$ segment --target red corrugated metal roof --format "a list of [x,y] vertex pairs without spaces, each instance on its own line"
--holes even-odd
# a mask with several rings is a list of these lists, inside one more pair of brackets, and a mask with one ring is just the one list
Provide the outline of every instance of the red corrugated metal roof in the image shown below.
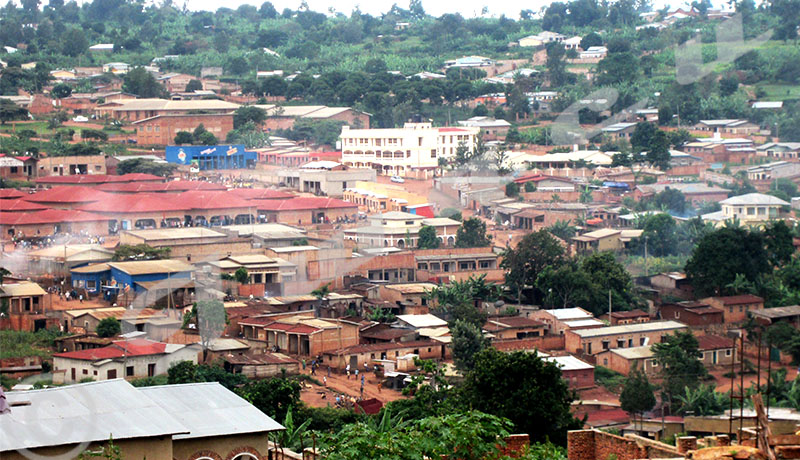
[[166,344],[145,339],[135,339],[128,341],[115,341],[107,347],[54,354],[53,357],[61,357],[71,359],[94,361],[98,360],[137,356],[141,356],[159,354],[163,354],[166,349]]
[[75,210],[46,209],[46,210],[27,212],[4,212],[0,213],[0,224],[5,225],[27,225],[52,224],[78,222],[97,222],[111,220],[107,217],[92,213]]
[[20,199],[8,199],[0,201],[0,211],[5,212],[24,212],[48,209],[48,207],[40,204],[30,202]]
[[164,183],[148,182],[108,183],[99,185],[97,189],[105,192],[128,193],[157,192],[208,190],[223,191],[227,189],[224,185],[201,181],[187,181],[182,180],[178,181],[172,181]]
[[339,199],[318,197],[297,197],[285,200],[256,200],[259,211],[278,211],[301,210],[326,209],[347,208],[357,208],[356,204],[350,203]]
[[0,189],[0,199],[14,199],[23,197],[25,194],[15,189]]
[[253,204],[244,199],[237,196],[226,191],[188,191],[177,194],[174,201],[186,209],[220,209],[243,208],[253,208]]
[[733,346],[733,340],[729,338],[722,337],[714,335],[706,335],[697,337],[698,345],[698,350],[710,350],[732,348]]
[[765,300],[763,298],[750,294],[743,295],[731,296],[720,297],[724,305],[737,305],[742,304],[761,303]]
[[467,132],[467,130],[463,129],[463,128],[449,127],[443,127],[438,129],[439,132]]
[[271,189],[259,189],[238,188],[230,190],[230,193],[247,200],[283,199],[287,199],[295,197],[296,195],[287,192]]
[[143,181],[163,182],[165,178],[149,174],[137,173],[123,175],[107,175],[83,174],[63,176],[51,176],[39,178],[35,180],[36,183],[45,184],[84,184],[119,183]]
[[189,209],[179,203],[172,197],[161,194],[149,193],[138,193],[134,194],[103,194],[107,197],[101,201],[90,203],[80,206],[78,209],[86,211],[110,213],[118,213],[122,214],[129,213],[163,212],[174,211],[182,211]]
[[27,201],[43,203],[89,203],[108,199],[112,196],[93,188],[84,186],[59,186],[34,193],[23,198]]

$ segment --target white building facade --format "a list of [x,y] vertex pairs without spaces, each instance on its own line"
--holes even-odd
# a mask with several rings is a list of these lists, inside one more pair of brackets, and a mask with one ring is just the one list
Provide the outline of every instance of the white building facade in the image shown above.
[[426,179],[432,177],[439,164],[440,157],[450,161],[456,156],[457,149],[461,146],[471,151],[475,148],[480,128],[472,127],[433,127],[429,121],[422,123],[406,123],[403,128],[379,129],[351,129],[347,126],[343,126],[340,141],[342,156],[342,163],[350,167],[375,169],[379,174],[421,178]]

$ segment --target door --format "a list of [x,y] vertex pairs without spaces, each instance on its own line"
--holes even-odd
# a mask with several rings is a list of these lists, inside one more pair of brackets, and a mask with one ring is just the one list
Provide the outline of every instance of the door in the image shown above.
[[712,357],[712,362],[713,364],[717,364],[718,362],[718,351],[714,349]]
[[357,369],[358,367],[358,358],[356,355],[352,355],[351,357],[350,355],[350,365],[351,369]]
[[71,380],[74,382],[76,379],[76,370],[75,368],[71,368]]
[[148,377],[151,377],[155,376],[156,363],[151,363],[149,365],[148,363],[148,368],[147,373]]
[[109,369],[107,372],[107,379],[115,379],[117,378],[117,374],[116,369]]

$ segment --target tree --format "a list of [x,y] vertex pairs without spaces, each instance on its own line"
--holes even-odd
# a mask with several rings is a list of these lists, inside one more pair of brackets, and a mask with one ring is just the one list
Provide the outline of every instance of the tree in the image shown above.
[[203,362],[207,356],[207,351],[213,341],[220,337],[226,326],[227,322],[227,315],[223,302],[216,300],[202,300],[195,303],[193,310],[197,311],[195,317],[197,329],[201,339],[201,344],[203,348]]
[[458,248],[468,248],[485,247],[491,245],[491,237],[486,235],[486,224],[479,218],[473,217],[464,221],[457,231],[455,245]]
[[241,267],[235,271],[234,274],[234,278],[238,283],[243,284],[248,284],[249,280],[249,275],[247,271],[244,267]]
[[253,106],[243,106],[234,111],[234,128],[238,129],[250,122],[254,123],[256,126],[261,124],[267,119],[266,113],[263,109]]
[[690,331],[679,331],[672,335],[663,337],[661,342],[652,346],[654,357],[661,370],[660,374],[663,380],[662,386],[671,406],[675,401],[675,396],[682,394],[685,388],[693,389],[699,386],[702,378],[707,375],[707,371],[700,360],[701,354],[697,340]]
[[674,219],[669,215],[665,213],[644,216],[642,228],[643,232],[641,241],[647,240],[649,253],[658,257],[666,256],[674,254],[677,250],[677,225]]
[[203,90],[203,84],[201,80],[193,79],[186,84],[185,89],[186,92],[190,92],[199,91]]
[[768,260],[773,267],[779,268],[785,265],[791,260],[795,250],[793,242],[793,230],[782,220],[770,222],[763,231]]
[[193,144],[198,145],[217,145],[219,142],[214,134],[206,130],[203,124],[199,124],[192,134],[193,140]]
[[[565,262],[565,250],[554,237],[546,230],[540,230],[525,236],[515,248],[509,248],[504,251],[501,268],[505,269],[505,285],[513,292],[517,293],[517,302],[523,302],[523,291],[535,288],[538,276],[547,266],[557,266]],[[525,300],[533,302],[542,296],[535,291],[525,294]]]
[[633,281],[629,273],[622,264],[617,261],[611,252],[595,252],[583,258],[580,265],[582,270],[590,280],[591,288],[586,294],[585,307],[598,316],[609,308],[609,293],[613,304],[622,309],[632,306],[636,306],[638,302],[634,294]]
[[181,361],[172,365],[168,370],[168,384],[178,384],[193,383],[197,382],[197,365],[190,361]]
[[122,175],[134,173],[152,174],[158,176],[167,177],[171,176],[174,171],[178,166],[174,164],[162,163],[153,162],[155,161],[138,158],[121,161],[117,167],[117,174]]
[[658,193],[653,197],[652,202],[658,207],[664,207],[673,212],[680,214],[684,214],[686,207],[686,200],[684,195],[677,189],[666,187],[664,190]]
[[51,91],[51,95],[56,98],[60,99],[68,97],[72,94],[72,87],[64,83],[61,83],[54,85]]
[[120,322],[117,318],[111,317],[100,320],[96,328],[96,332],[98,336],[104,338],[109,337],[113,337],[117,335],[121,332],[121,326]]
[[0,125],[5,125],[9,121],[24,119],[28,117],[28,111],[25,109],[17,105],[13,102],[7,99],[0,99]]
[[167,93],[163,86],[157,82],[154,76],[142,67],[137,67],[125,74],[123,81],[123,91],[136,95],[142,98],[154,98],[165,97]]
[[326,299],[328,295],[330,292],[330,287],[331,283],[327,283],[311,291],[311,295],[321,300]]
[[545,304],[554,308],[565,308],[580,305],[585,306],[587,294],[592,288],[591,280],[575,260],[571,260],[566,263],[556,266],[546,266],[537,278],[535,286],[541,292],[545,294]]
[[174,139],[174,143],[177,145],[191,145],[194,139],[191,132],[186,131],[178,131]]
[[418,249],[436,249],[440,246],[441,242],[436,233],[436,230],[433,226],[423,225],[420,229],[418,233]]
[[300,407],[301,403],[300,396],[301,385],[296,381],[281,376],[263,380],[252,381],[237,391],[241,396],[260,410],[274,419],[284,420],[291,407]]
[[760,275],[769,272],[770,268],[768,255],[762,235],[757,232],[750,232],[742,228],[724,227],[703,236],[699,241],[685,267],[686,274],[690,278],[696,294],[700,298],[704,296],[715,295],[722,293],[727,285],[733,282],[737,274],[741,274],[749,281],[754,283]]
[[513,424],[516,432],[528,433],[532,442],[541,442],[549,439],[558,444],[566,443],[566,430],[577,428],[582,424],[571,416],[570,407],[574,396],[563,379],[559,368],[553,363],[545,362],[535,353],[522,352],[504,353],[490,347],[476,354],[473,370],[467,373],[462,388],[462,397],[466,405],[480,411],[509,419]]
[[72,57],[76,57],[84,53],[88,49],[89,43],[83,30],[76,28],[70,28],[63,34],[61,42],[62,45],[61,50],[63,54]]
[[626,380],[622,391],[619,398],[622,409],[632,415],[635,424],[636,415],[640,415],[652,409],[656,403],[656,399],[652,387],[643,371],[637,368],[632,371]]
[[519,196],[520,190],[519,184],[516,184],[518,183],[512,181],[512,182],[507,183],[505,187],[505,194],[506,196],[511,198],[515,198]]
[[451,346],[454,362],[457,368],[462,371],[469,371],[474,367],[474,356],[488,346],[488,341],[483,335],[480,328],[471,323],[461,320],[456,320],[451,329],[451,333],[452,339]]
[[585,36],[581,39],[580,46],[583,50],[587,50],[589,47],[598,46],[602,46],[603,41],[599,34],[595,32],[591,32]]
[[570,76],[566,69],[566,65],[565,58],[566,52],[563,44],[556,42],[550,42],[546,47],[547,60],[546,61],[547,73],[551,87],[559,87],[569,82]]

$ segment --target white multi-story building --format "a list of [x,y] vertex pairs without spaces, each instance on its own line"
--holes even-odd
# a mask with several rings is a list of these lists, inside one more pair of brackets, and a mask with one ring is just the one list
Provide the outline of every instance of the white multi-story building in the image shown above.
[[480,128],[474,127],[433,127],[429,121],[421,123],[406,123],[403,128],[379,129],[351,129],[345,125],[340,136],[340,144],[342,152],[342,163],[348,166],[358,168],[366,167],[376,169],[380,174],[422,178],[430,178],[439,164],[439,158],[450,160],[455,157],[458,148],[462,145],[471,152],[475,147]]

